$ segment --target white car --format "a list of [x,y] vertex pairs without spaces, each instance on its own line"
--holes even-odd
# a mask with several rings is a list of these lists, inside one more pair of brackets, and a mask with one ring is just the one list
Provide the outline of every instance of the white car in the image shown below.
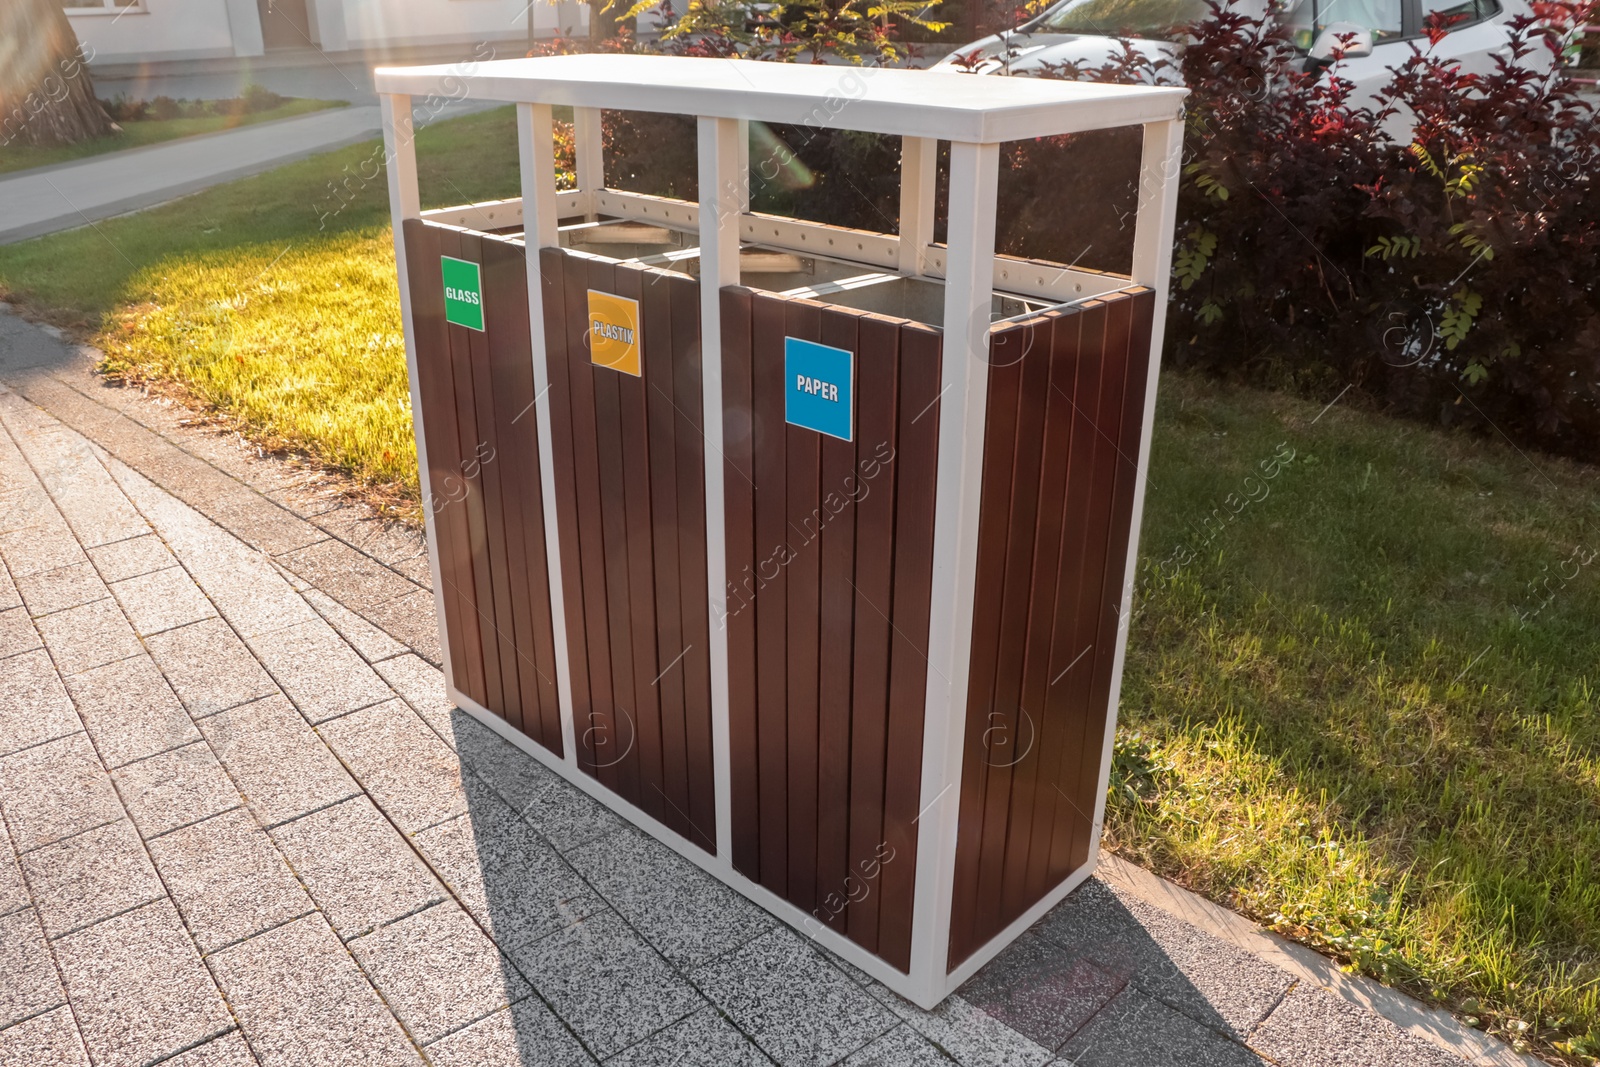
[[[1355,84],[1352,105],[1370,104],[1418,43],[1427,51],[1424,27],[1437,14],[1450,29],[1433,54],[1460,63],[1464,72],[1493,73],[1496,54],[1510,58],[1510,23],[1516,16],[1533,16],[1528,0],[1292,0],[1284,6],[1273,4],[1271,17],[1286,26],[1296,47],[1307,57],[1308,69],[1329,62],[1342,40],[1349,40],[1337,73]],[[1061,0],[1018,28],[957,48],[937,65],[997,74],[1034,75],[1071,65],[1082,71],[1096,70],[1123,55],[1123,41],[1152,62],[1165,59],[1154,80],[1174,84],[1182,81],[1177,61],[1186,25],[1208,16],[1205,0]],[[1554,66],[1551,51],[1536,39],[1521,62],[1544,72]],[[1267,10],[1260,0],[1246,0],[1235,9],[1259,16]]]

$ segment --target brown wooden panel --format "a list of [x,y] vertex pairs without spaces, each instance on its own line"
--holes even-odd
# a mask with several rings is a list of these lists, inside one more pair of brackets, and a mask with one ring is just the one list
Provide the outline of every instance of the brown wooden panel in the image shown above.
[[894,598],[892,611],[889,718],[886,737],[889,755],[885,786],[885,857],[880,875],[883,903],[880,912],[879,955],[903,971],[909,968],[916,860],[916,833],[921,801],[921,767],[927,679],[941,371],[941,337],[937,331],[909,323],[901,328],[898,422]]
[[734,868],[754,881],[760,881],[760,806],[756,709],[757,701],[756,600],[763,580],[757,575],[754,533],[755,476],[752,450],[754,419],[751,396],[751,292],[747,289],[729,287],[720,293],[723,395],[725,533],[727,580],[724,618],[728,647],[732,861]]
[[756,599],[758,754],[760,802],[760,884],[781,896],[788,897],[787,626],[788,542],[786,480],[786,430],[782,386],[784,374],[783,338],[787,330],[785,301],[759,292],[752,300],[753,451],[755,471],[755,552],[758,574],[764,582]]
[[700,287],[697,281],[676,274],[667,276],[672,306],[673,389],[678,493],[679,599],[683,613],[683,638],[686,650],[676,669],[683,671],[690,806],[688,812],[693,830],[691,838],[707,851],[716,851],[716,808],[711,695],[705,480],[703,420],[704,403],[700,337]]
[[683,836],[693,837],[690,809],[684,691],[681,652],[687,642],[683,635],[679,572],[679,520],[676,451],[676,418],[671,391],[674,358],[671,295],[667,275],[649,271],[642,276],[641,311],[642,363],[651,521],[646,540],[651,554],[652,588],[656,619],[656,641],[659,649],[653,693],[658,709],[658,776],[654,781],[661,794],[657,801],[663,819]]
[[[822,434],[801,427],[787,426],[785,447],[789,561],[787,565],[787,665],[788,855],[788,900],[809,912],[816,906],[817,860],[818,738],[820,546],[818,522]],[[786,335],[818,342],[821,328],[820,304],[805,300],[786,301]]]
[[548,248],[539,250],[547,365],[549,376],[553,471],[555,480],[556,524],[565,604],[558,607],[565,615],[570,684],[579,761],[584,761],[583,742],[588,723],[587,710],[592,707],[582,565],[577,503],[576,464],[573,441],[574,403],[569,367],[566,284],[568,258],[558,249]]
[[[971,674],[950,962],[955,967],[1087,861],[1093,826],[1132,511],[1153,301],[1143,291],[1117,294],[993,334]],[[1005,364],[1011,351],[1025,351],[1014,374]],[[1004,729],[1005,743],[997,747],[994,731]]]
[[[853,870],[849,856],[850,739],[853,656],[855,522],[858,517],[851,491],[855,483],[860,419],[856,419],[851,442],[819,435],[821,454],[819,502],[818,687],[816,846],[817,893],[822,921],[843,933],[847,926],[849,900],[875,891],[863,872]],[[833,307],[822,311],[819,339],[825,345],[858,352],[858,316]],[[860,389],[852,387],[853,399]]]
[[467,626],[461,594],[460,554],[467,543],[463,510],[452,506],[459,485],[459,448],[455,423],[454,386],[449,364],[450,352],[443,306],[439,231],[415,219],[404,223],[421,402],[432,498],[425,503],[438,547],[441,582],[440,598],[444,606],[444,641],[449,651],[453,686],[471,696],[469,657],[477,659],[481,653],[466,641]]
[[[895,497],[898,466],[896,459],[900,321],[871,314],[859,320],[857,378],[857,450],[854,579],[849,757],[850,761],[848,868],[876,873],[881,879],[889,690],[890,618],[895,551]],[[848,936],[870,951],[876,951],[883,894],[881,884],[872,884],[868,893],[847,908]]]
[[[730,612],[730,742],[734,756],[735,866],[811,915],[902,969],[909,966],[926,674],[937,448],[940,341],[939,331],[849,309],[732,288],[723,291]],[[784,337],[818,341],[856,354],[855,425],[851,442],[785,424]]]
[[[1108,334],[1108,349],[1125,353],[1124,385],[1114,465],[1115,479],[1104,581],[1101,587],[1102,608],[1096,642],[1094,672],[1079,774],[1078,806],[1092,815],[1098,800],[1100,759],[1104,746],[1116,648],[1122,621],[1120,614],[1124,589],[1133,576],[1127,573],[1127,552],[1132,522],[1138,458],[1145,408],[1152,400],[1146,392],[1155,293],[1142,288],[1121,299]],[[1087,862],[1093,824],[1086,819],[1075,834],[1069,863],[1073,869]]]

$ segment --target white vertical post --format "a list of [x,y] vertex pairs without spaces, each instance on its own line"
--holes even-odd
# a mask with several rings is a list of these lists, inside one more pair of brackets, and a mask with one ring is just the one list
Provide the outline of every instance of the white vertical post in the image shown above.
[[919,276],[924,274],[927,250],[933,239],[935,218],[936,155],[937,142],[934,138],[902,137],[899,238],[899,270],[902,275]]
[[603,159],[603,127],[601,109],[575,106],[573,123],[576,185],[581,194],[584,214],[588,221],[595,221],[598,194],[605,186]]
[[562,549],[576,550],[560,544],[549,391],[550,381],[545,344],[543,297],[539,256],[540,249],[557,244],[557,221],[552,108],[548,105],[518,103],[517,114],[531,353],[547,566],[557,690],[565,764],[576,769],[576,744],[561,563]]
[[711,613],[710,652],[717,855],[724,864],[731,864],[731,754],[729,730],[726,546],[723,431],[723,400],[720,321],[720,289],[740,282],[739,255],[740,190],[748,186],[738,167],[745,156],[740,150],[741,122],[729,118],[698,118],[698,184],[699,192],[702,400],[705,471],[706,529],[709,604]]
[[739,212],[748,212],[750,207],[750,125],[749,120],[737,120],[738,129],[737,136],[739,152],[738,173],[738,189],[737,204]]
[[1132,609],[1132,598],[1141,528],[1170,280],[1184,127],[1182,118],[1145,124],[1132,270],[1132,281],[1155,290],[1150,352],[1129,538],[1120,601],[1112,676],[1093,822],[1090,865],[1098,860],[1126,648]]
[[945,992],[970,651],[988,373],[988,337],[992,293],[999,150],[997,144],[952,143],[942,359],[931,606],[921,803],[918,825],[911,973],[927,986],[918,999],[931,1003]]
[[416,444],[419,480],[431,580],[446,680],[457,689],[448,636],[445,632],[444,587],[440,570],[436,523],[433,508],[417,350],[403,222],[421,217],[410,95],[384,94],[380,96],[381,127],[383,133],[397,277],[408,372],[409,394]]

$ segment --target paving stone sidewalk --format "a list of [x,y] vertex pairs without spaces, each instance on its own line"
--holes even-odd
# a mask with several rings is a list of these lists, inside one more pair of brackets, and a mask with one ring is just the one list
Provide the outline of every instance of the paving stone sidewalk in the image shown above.
[[0,1067],[60,1064],[303,1067],[405,1064],[675,1067],[783,1064],[1136,1067],[1283,1064],[1295,1067],[1438,1067],[1519,1061],[1503,1048],[1384,991],[1341,984],[1336,971],[1125,865],[1110,865],[933,1013],[917,1010],[615,817],[446,700],[421,538],[344,502],[323,479],[186,424],[186,412],[98,382],[87,353],[0,311]]

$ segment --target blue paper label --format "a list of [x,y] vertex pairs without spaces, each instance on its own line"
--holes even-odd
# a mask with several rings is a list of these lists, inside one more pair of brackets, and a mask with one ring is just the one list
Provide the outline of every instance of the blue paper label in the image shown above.
[[785,415],[787,423],[847,441],[853,440],[853,372],[854,356],[852,352],[793,337],[785,337],[786,404]]

